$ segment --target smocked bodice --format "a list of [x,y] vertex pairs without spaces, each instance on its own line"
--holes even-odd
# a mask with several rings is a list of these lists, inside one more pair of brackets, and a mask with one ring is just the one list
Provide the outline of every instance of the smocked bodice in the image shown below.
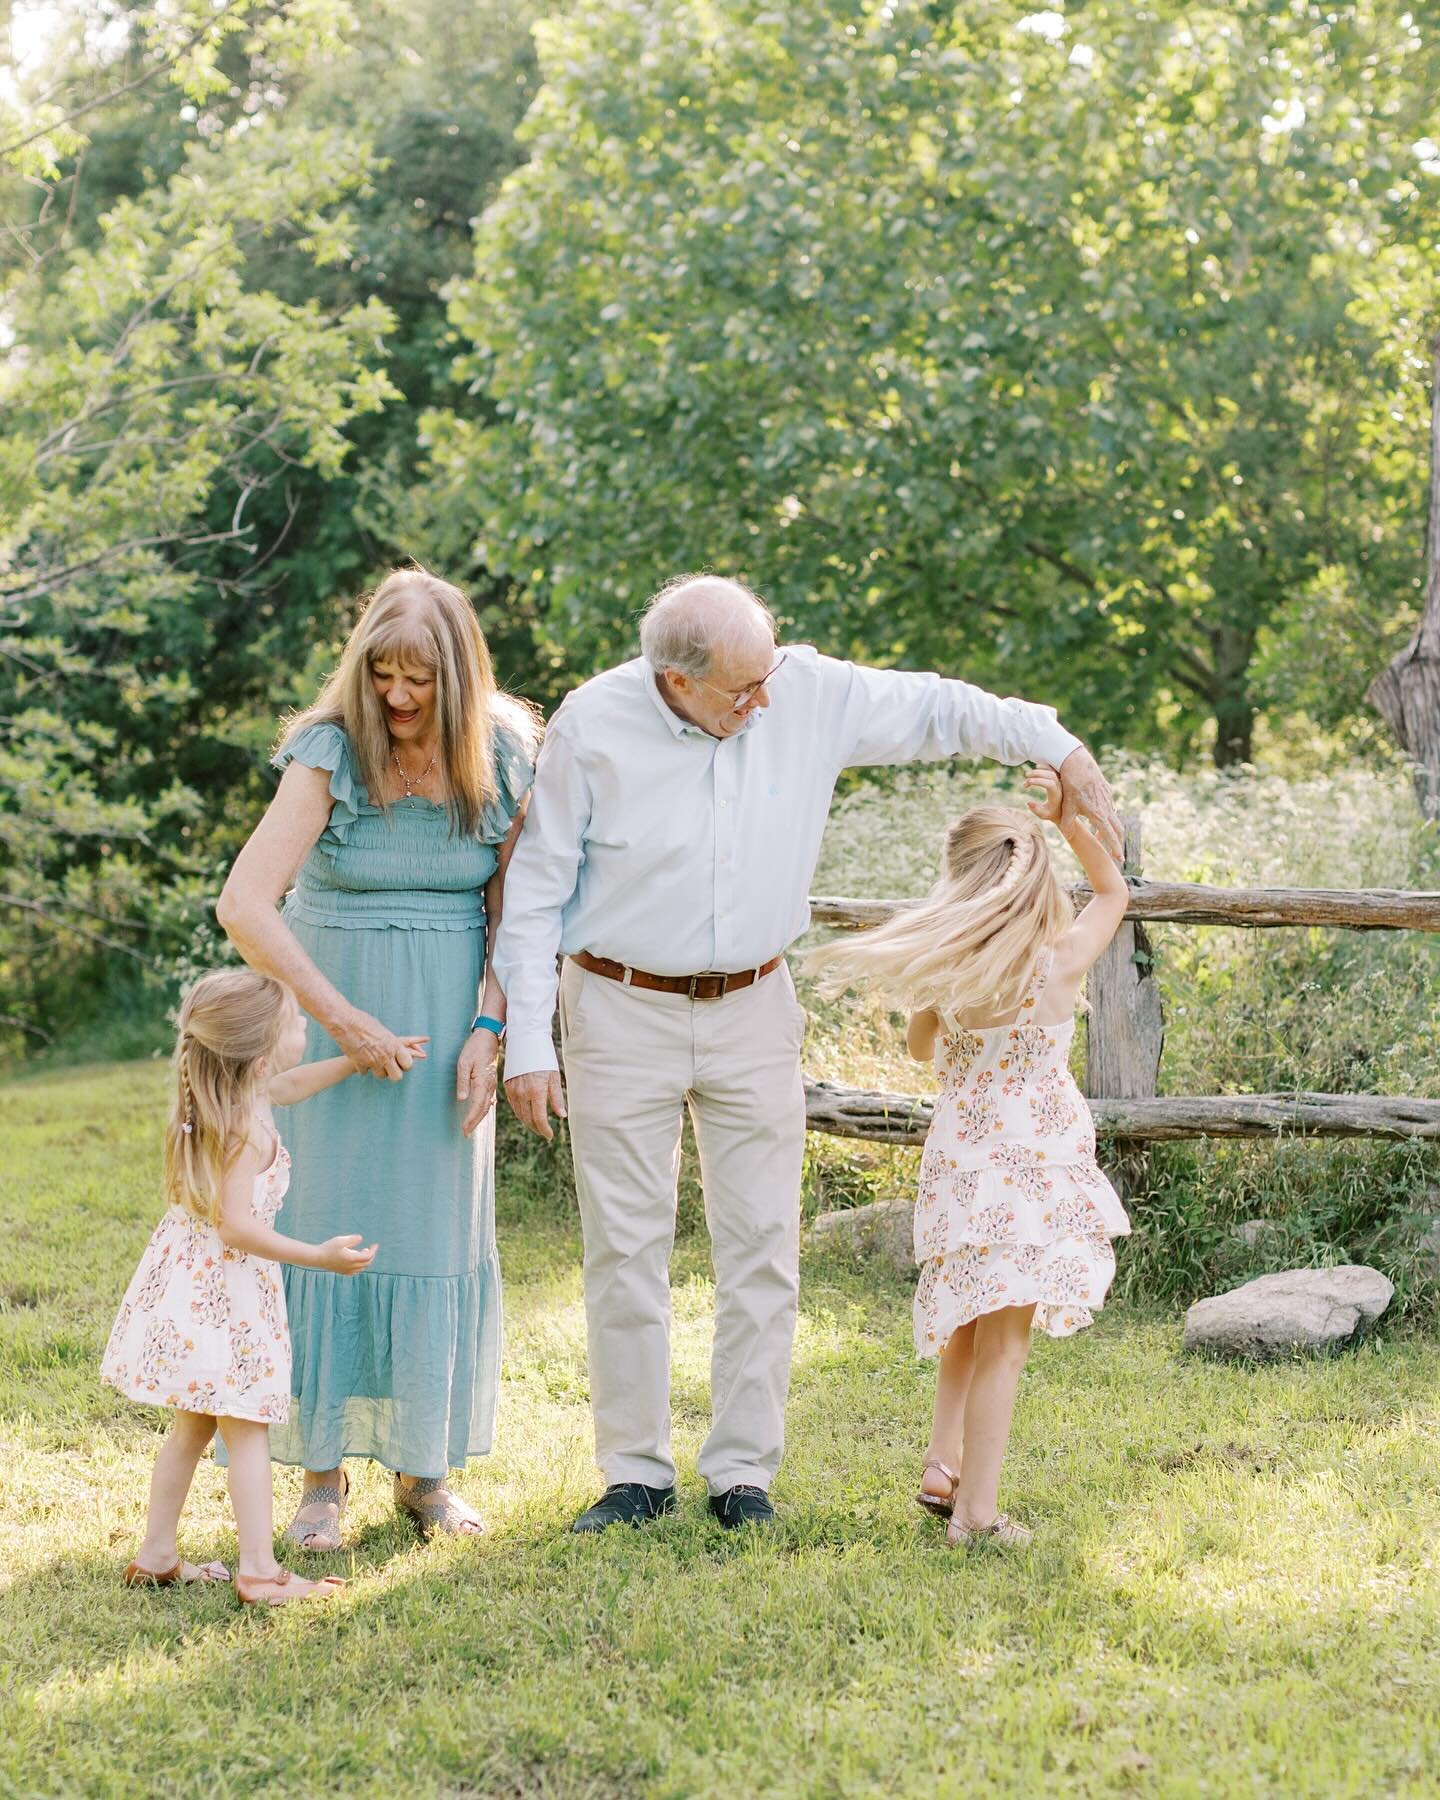
[[283,746],[274,763],[282,769],[293,759],[329,771],[332,806],[329,822],[302,865],[286,905],[286,916],[318,924],[363,928],[393,926],[450,930],[483,929],[485,922],[484,887],[498,866],[498,854],[530,778],[531,766],[525,750],[502,728],[495,729],[497,793],[473,836],[457,835],[446,808],[418,796],[396,802],[384,811],[372,804],[356,770],[349,739],[338,725],[323,723],[306,728]]

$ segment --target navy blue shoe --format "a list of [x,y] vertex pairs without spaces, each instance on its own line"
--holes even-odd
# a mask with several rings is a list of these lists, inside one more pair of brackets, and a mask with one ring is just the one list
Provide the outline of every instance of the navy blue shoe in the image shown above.
[[709,1510],[726,1530],[733,1530],[747,1525],[764,1526],[774,1524],[775,1512],[764,1490],[754,1485],[740,1484],[708,1499]]
[[593,1534],[616,1525],[639,1526],[674,1511],[677,1503],[676,1487],[655,1488],[632,1482],[610,1485],[600,1499],[578,1518],[570,1528],[573,1534]]

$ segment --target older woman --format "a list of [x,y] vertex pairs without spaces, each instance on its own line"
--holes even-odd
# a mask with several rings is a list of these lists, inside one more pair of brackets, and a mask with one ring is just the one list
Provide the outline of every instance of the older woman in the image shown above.
[[[500,1297],[493,1233],[493,1100],[505,998],[487,971],[486,947],[500,916],[506,864],[523,819],[537,733],[527,708],[497,691],[485,641],[471,606],[457,588],[419,569],[388,574],[365,607],[316,703],[289,723],[273,763],[284,772],[275,799],[237,859],[219,902],[218,918],[249,964],[290,984],[310,1018],[307,1061],[343,1051],[379,1082],[345,1083],[313,1101],[286,1125],[295,1170],[286,1204],[287,1229],[310,1241],[352,1231],[380,1247],[370,1272],[353,1281],[309,1269],[286,1270],[295,1395],[288,1423],[270,1433],[275,1458],[305,1466],[304,1494],[286,1538],[309,1550],[338,1549],[347,1487],[343,1458],[368,1456],[395,1472],[395,1504],[426,1532],[479,1533],[479,1517],[447,1487],[448,1472],[490,1449],[498,1380]],[[429,1039],[418,1059],[398,1034]]]

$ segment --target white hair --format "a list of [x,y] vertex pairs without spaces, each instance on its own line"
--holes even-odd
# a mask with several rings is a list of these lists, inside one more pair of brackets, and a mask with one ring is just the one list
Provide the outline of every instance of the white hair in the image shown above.
[[641,653],[656,673],[672,669],[693,679],[703,679],[719,657],[742,650],[763,636],[772,647],[776,640],[776,620],[767,605],[740,582],[715,576],[687,574],[672,579],[648,602],[640,624]]

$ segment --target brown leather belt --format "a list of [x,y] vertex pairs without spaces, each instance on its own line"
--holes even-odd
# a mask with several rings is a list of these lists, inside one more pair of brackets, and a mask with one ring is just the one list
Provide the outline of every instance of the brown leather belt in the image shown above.
[[748,987],[780,966],[784,956],[776,956],[757,968],[734,973],[711,971],[689,976],[661,976],[630,968],[617,961],[592,955],[587,950],[572,954],[571,959],[584,970],[637,988],[685,995],[692,1000],[711,1000]]

